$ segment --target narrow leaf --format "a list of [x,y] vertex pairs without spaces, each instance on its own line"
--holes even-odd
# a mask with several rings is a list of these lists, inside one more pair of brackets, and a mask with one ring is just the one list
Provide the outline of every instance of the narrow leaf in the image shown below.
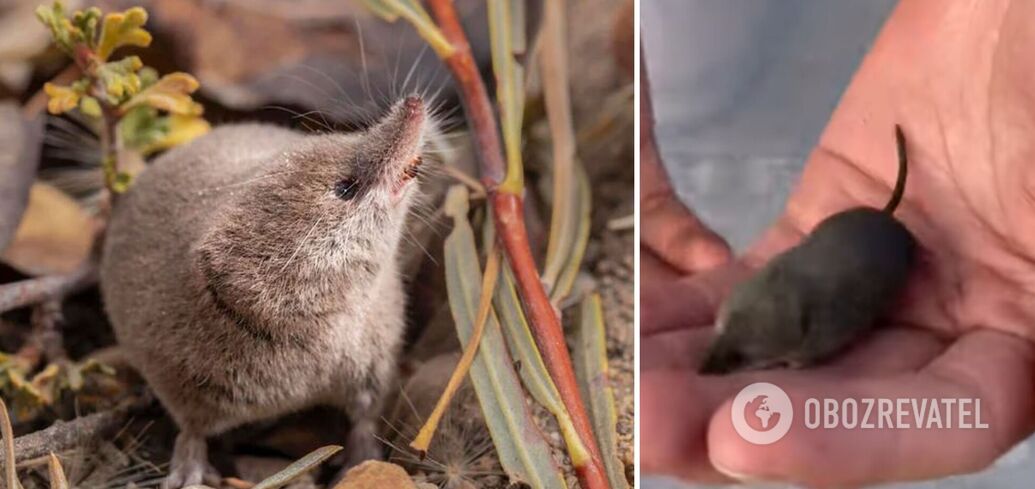
[[504,141],[507,164],[507,172],[504,181],[499,185],[502,191],[517,193],[523,188],[523,165],[521,151],[521,129],[524,111],[524,69],[516,60],[516,54],[523,53],[525,29],[516,29],[512,17],[514,10],[509,0],[487,0],[488,10],[490,38],[494,72],[497,82],[497,98],[500,109],[500,124]]
[[409,446],[423,454],[427,452],[439,422],[441,418],[469,370],[482,339],[486,321],[491,310],[492,298],[499,272],[500,256],[499,251],[495,246],[491,246],[482,283],[473,334],[465,346],[464,351],[433,411],[420,430],[417,436]]
[[328,445],[315,450],[298,460],[279,472],[271,476],[256,484],[252,489],[275,489],[286,485],[303,474],[311,470],[343,448],[341,446],[333,445]]
[[554,299],[558,294],[555,286],[564,268],[573,254],[578,232],[576,221],[578,217],[578,184],[576,180],[576,142],[572,118],[569,85],[565,12],[566,6],[564,0],[558,0],[545,3],[540,59],[545,105],[551,134],[553,174],[552,209],[549,238],[542,280]]
[[63,468],[57,456],[51,451],[48,458],[48,466],[50,489],[69,489],[69,485]]
[[521,363],[522,367],[520,373],[525,385],[536,400],[550,411],[555,417],[573,463],[580,465],[588,461],[591,456],[580,438],[543,361],[519,302],[512,272],[508,266],[504,268],[501,284],[497,290],[495,302],[500,313],[500,319],[507,334],[508,343],[513,354]]
[[[566,484],[550,453],[550,448],[531,416],[521,386],[505,344],[495,312],[490,312],[479,350],[469,373],[502,466],[513,482],[524,482],[535,488],[565,488]],[[454,219],[454,227],[444,243],[447,290],[450,306],[461,342],[466,344],[472,336],[480,290],[481,273],[473,231],[467,219],[468,191],[462,184],[451,187],[446,199],[445,212]]]
[[630,486],[624,475],[624,467],[618,455],[616,430],[617,416],[613,393],[608,376],[608,366],[606,346],[606,333],[599,294],[594,293],[584,298],[581,305],[579,322],[575,340],[574,357],[576,373],[584,399],[588,400],[591,418],[611,488],[616,489],[626,489]]
[[557,252],[564,258],[564,264],[550,291],[551,301],[555,304],[561,303],[569,294],[578,275],[589,239],[591,223],[592,196],[589,179],[580,163],[575,162],[575,187],[574,192],[578,197],[570,200],[573,208],[570,212],[574,222],[559,232],[571,236],[563,240],[565,248]]
[[14,440],[13,429],[9,415],[7,406],[2,397],[0,397],[0,433],[3,437],[4,463],[4,478],[6,482],[6,488],[11,489],[22,489],[17,477],[16,468],[16,456],[14,448]]
[[392,22],[401,17],[410,22],[422,37],[432,48],[440,58],[445,59],[453,54],[454,48],[424,9],[420,3],[413,0],[362,0],[365,5],[376,14],[387,21]]
[[377,16],[388,22],[393,23],[399,18],[399,14],[383,0],[361,0],[363,4]]

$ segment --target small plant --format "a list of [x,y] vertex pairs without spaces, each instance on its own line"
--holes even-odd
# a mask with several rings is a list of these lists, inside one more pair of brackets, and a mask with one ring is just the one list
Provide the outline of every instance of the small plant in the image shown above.
[[76,12],[69,18],[61,1],[55,1],[51,7],[41,6],[36,10],[36,16],[51,32],[55,45],[72,58],[82,75],[80,79],[67,86],[48,83],[43,88],[49,99],[47,112],[56,115],[76,110],[90,123],[94,125],[100,139],[102,167],[106,189],[116,194],[124,192],[128,187],[132,176],[119,166],[120,151],[127,149],[146,155],[190,140],[208,131],[210,126],[201,116],[204,108],[190,96],[200,85],[190,74],[178,72],[159,77],[155,70],[145,66],[137,55],[112,60],[112,54],[120,48],[128,46],[148,47],[152,37],[144,28],[148,15],[144,8],[134,7],[123,12],[104,15],[95,7]]

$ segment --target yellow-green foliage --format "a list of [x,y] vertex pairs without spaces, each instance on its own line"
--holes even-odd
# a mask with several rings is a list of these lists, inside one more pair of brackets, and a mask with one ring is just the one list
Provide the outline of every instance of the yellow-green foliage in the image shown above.
[[190,97],[199,87],[197,80],[187,73],[178,72],[159,77],[156,71],[144,65],[138,56],[129,56],[116,60],[109,59],[115,51],[124,46],[148,47],[153,37],[143,28],[149,15],[142,7],[134,7],[122,12],[103,15],[96,7],[76,12],[69,19],[60,0],[49,7],[41,6],[36,9],[37,18],[50,30],[55,44],[76,62],[84,76],[67,87],[48,83],[43,88],[49,99],[48,112],[55,115],[78,109],[81,114],[99,123],[115,127],[119,137],[109,133],[108,141],[101,140],[105,153],[102,158],[108,187],[115,192],[125,191],[130,176],[117,171],[115,141],[146,155],[190,140],[208,131],[210,126],[201,116],[204,108]]
[[33,374],[23,360],[16,355],[10,355],[0,352],[0,395],[9,400],[15,418],[22,421],[34,418],[43,410],[53,405],[66,391],[73,394],[81,392],[86,384],[86,378],[93,375],[111,376],[115,374],[111,368],[91,360],[80,363],[64,362],[48,364],[43,370]]

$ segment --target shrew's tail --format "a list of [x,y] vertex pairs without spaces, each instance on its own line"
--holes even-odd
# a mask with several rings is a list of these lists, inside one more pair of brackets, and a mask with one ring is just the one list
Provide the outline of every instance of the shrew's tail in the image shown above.
[[895,129],[896,144],[899,164],[897,180],[890,199],[884,208],[883,211],[889,214],[893,213],[901,201],[905,188],[907,174],[908,158],[907,158],[905,137],[900,126],[896,124]]

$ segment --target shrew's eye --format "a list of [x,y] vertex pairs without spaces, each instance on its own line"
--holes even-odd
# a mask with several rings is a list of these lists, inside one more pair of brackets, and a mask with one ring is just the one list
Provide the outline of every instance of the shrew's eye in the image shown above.
[[338,198],[346,201],[350,200],[358,194],[358,182],[353,178],[347,177],[335,183],[334,192]]

